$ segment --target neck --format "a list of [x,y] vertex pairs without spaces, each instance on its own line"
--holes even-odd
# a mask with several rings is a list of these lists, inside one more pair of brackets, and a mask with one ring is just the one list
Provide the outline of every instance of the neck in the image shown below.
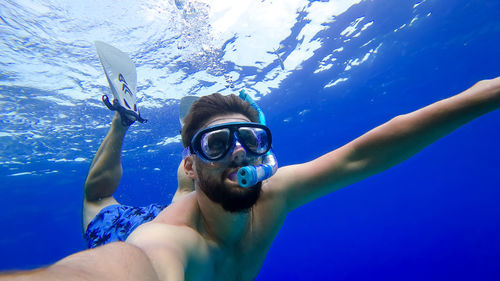
[[218,204],[210,200],[200,188],[196,190],[198,204],[201,212],[200,225],[204,235],[221,245],[226,246],[231,246],[240,241],[247,232],[251,225],[252,214],[252,210],[245,212],[241,212],[235,213],[226,211]]

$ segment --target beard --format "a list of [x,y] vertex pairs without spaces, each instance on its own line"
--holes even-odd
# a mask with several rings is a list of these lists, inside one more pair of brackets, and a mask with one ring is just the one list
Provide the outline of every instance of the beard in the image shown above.
[[[199,185],[201,189],[207,196],[212,201],[221,205],[224,210],[234,213],[239,212],[247,212],[253,207],[260,197],[262,182],[258,182],[256,185],[246,188],[230,186],[225,186],[224,181],[228,176],[227,172],[222,174],[219,180],[214,180],[205,175],[203,171],[205,169],[198,169],[197,172],[199,181]],[[228,168],[236,168],[235,164]]]

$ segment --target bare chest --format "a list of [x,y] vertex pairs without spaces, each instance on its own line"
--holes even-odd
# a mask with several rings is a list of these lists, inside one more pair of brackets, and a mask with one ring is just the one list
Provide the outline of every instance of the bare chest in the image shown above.
[[263,243],[258,243],[261,245],[247,244],[246,246],[223,250],[215,248],[212,252],[208,260],[204,263],[199,264],[202,268],[191,267],[186,270],[186,281],[196,281],[201,280],[206,281],[210,280],[241,281],[254,280],[258,274],[267,254],[271,241],[268,246]]
[[[229,247],[225,247],[217,245],[211,246],[206,262],[198,263],[204,268],[201,270],[192,270],[188,269],[186,272],[186,280],[191,281],[204,280],[202,281],[212,280],[217,281],[221,280],[230,281],[245,281],[254,280],[257,276],[264,262],[268,252],[281,225],[279,223],[263,231],[256,231],[247,235],[236,245]],[[204,274],[196,274],[202,272]]]

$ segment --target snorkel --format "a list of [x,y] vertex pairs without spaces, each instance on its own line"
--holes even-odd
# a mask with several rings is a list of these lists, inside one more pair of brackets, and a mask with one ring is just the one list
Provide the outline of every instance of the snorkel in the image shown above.
[[[277,172],[278,164],[275,156],[271,149],[262,157],[262,164],[254,166],[246,166],[239,169],[237,173],[238,183],[240,186],[245,188],[253,186],[259,182],[269,178]],[[239,91],[239,97],[243,100],[248,102],[258,113],[259,117],[259,121],[262,125],[266,125],[265,117],[263,112],[260,108],[250,96],[246,94],[244,90]]]

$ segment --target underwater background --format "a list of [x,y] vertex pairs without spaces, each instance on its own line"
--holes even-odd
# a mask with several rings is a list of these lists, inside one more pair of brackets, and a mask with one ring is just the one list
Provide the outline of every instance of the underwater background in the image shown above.
[[[395,117],[465,90],[476,82],[500,75],[500,0],[435,0],[413,1],[399,0],[283,1],[187,1],[69,1],[4,0],[0,7],[0,270],[29,269],[50,264],[72,253],[85,249],[81,224],[82,188],[92,159],[107,131],[113,114],[100,101],[101,96],[110,92],[93,44],[96,39],[112,44],[128,54],[137,66],[139,107],[148,124],[133,124],[125,138],[122,161],[124,170],[122,181],[115,196],[120,203],[141,206],[156,202],[167,204],[176,190],[176,169],[181,158],[179,100],[183,95],[228,94],[244,88],[258,101],[273,132],[273,146],[280,166],[306,162],[341,146],[372,128]],[[470,123],[438,141],[411,159],[387,171],[333,193],[291,213],[271,248],[257,280],[500,280],[500,131],[500,112],[493,112]]]

